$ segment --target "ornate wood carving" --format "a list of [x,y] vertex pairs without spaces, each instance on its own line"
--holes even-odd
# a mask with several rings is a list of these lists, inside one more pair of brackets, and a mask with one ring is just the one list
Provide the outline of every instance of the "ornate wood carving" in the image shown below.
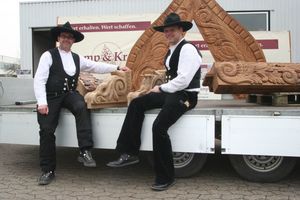
[[265,62],[265,57],[260,47],[251,34],[222,8],[215,0],[193,0],[194,7],[194,13],[193,18],[199,29],[204,39],[207,43],[210,50],[216,62],[223,61],[249,61]]
[[96,78],[91,74],[86,72],[81,72],[79,78],[78,82],[77,91],[83,96],[89,92],[94,91],[98,85],[102,82],[104,81]]
[[248,94],[255,93],[259,94],[275,92],[300,92],[300,64],[280,63],[251,62],[250,62],[216,62],[213,66],[211,71],[206,75],[203,85],[210,87],[210,91],[217,93],[242,94]]
[[153,72],[155,73],[142,75],[143,79],[140,87],[137,91],[131,92],[127,95],[128,105],[131,101],[131,100],[145,94],[156,85],[160,85],[165,82],[165,70],[157,70]]
[[127,94],[130,92],[131,88],[131,72],[116,71],[111,73],[112,76],[108,79],[97,86],[96,90],[92,92],[88,92],[84,97],[89,109],[98,108],[112,107],[125,106],[127,101]]
[[[215,0],[173,0],[168,7],[152,25],[153,26],[162,25],[166,16],[172,12],[179,14],[182,20],[190,21],[194,20],[209,48],[216,62],[227,61],[265,62],[265,57],[260,47],[250,33],[220,7]],[[85,97],[89,108],[96,108],[121,105],[126,102],[125,95],[129,92],[131,87],[135,92],[128,94],[128,101],[149,91],[155,84],[156,79],[160,81],[164,78],[162,73],[153,71],[164,69],[163,60],[168,48],[168,44],[163,33],[157,32],[150,27],[141,35],[131,50],[126,64],[132,71],[132,78],[128,73],[120,74],[118,72],[109,80],[99,85],[95,91],[87,93]],[[237,70],[236,77],[241,78],[240,82],[227,74],[229,64],[216,63],[212,70],[205,79],[205,84],[210,86],[213,91],[220,93],[222,88],[231,88],[230,84],[236,86],[238,84],[249,84],[254,90],[253,81],[257,87],[259,76],[265,81],[266,74],[271,76],[267,80],[276,80],[276,73],[278,73],[272,64],[268,65],[246,63],[232,64]],[[263,66],[268,67],[273,66],[274,72],[270,73],[266,68],[265,73],[259,72],[256,78],[250,78],[251,73],[245,79],[247,73],[252,70],[255,72]],[[222,91],[222,93],[237,93],[244,92],[244,90],[232,89]],[[249,93],[258,92],[249,89]],[[233,78],[238,83],[232,82]],[[217,84],[222,84],[220,88]],[[262,81],[263,86],[266,83]],[[249,83],[245,83],[247,79]]]
[[[264,55],[260,47],[255,40],[246,29],[242,27],[239,23],[221,8],[215,0],[173,0],[171,4],[168,7],[152,25],[153,26],[162,25],[165,18],[169,13],[174,12],[180,15],[181,19],[188,21],[194,20],[208,46],[213,56],[216,61],[265,61]],[[163,69],[163,59],[167,51],[168,45],[166,40],[163,34],[155,31],[150,27],[140,37],[135,44],[130,53],[126,65],[133,70],[132,85],[133,90],[138,90],[143,75],[158,69]]]

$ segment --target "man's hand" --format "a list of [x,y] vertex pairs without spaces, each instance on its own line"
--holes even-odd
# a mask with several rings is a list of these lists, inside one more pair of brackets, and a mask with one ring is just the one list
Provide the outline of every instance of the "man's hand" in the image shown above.
[[38,105],[38,108],[37,109],[40,114],[44,115],[48,115],[49,109],[48,110],[48,105]]
[[162,91],[159,90],[159,86],[155,86],[148,92],[160,93]]
[[119,70],[123,71],[127,71],[131,70],[127,67],[125,66],[123,67],[119,67]]

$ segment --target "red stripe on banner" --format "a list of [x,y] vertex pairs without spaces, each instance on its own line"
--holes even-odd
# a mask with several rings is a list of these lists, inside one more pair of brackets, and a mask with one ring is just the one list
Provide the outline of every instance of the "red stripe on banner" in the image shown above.
[[[272,39],[268,40],[256,40],[263,50],[264,49],[279,49],[278,39]],[[189,41],[193,44],[200,50],[208,50],[208,46],[205,41]]]
[[143,21],[141,22],[120,22],[100,23],[91,23],[77,24],[73,24],[71,25],[73,29],[82,32],[108,32],[127,31],[137,31],[144,30],[150,27],[151,26],[151,22],[149,21]]
[[263,50],[264,49],[279,49],[278,40],[279,39],[275,39],[271,40],[257,40],[257,41]]

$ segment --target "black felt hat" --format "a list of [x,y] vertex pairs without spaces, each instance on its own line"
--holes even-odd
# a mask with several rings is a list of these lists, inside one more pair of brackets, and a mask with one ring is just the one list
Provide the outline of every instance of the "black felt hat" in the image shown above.
[[70,23],[68,22],[67,22],[61,26],[58,26],[51,29],[51,34],[53,38],[57,40],[57,37],[63,32],[71,33],[74,37],[75,38],[75,42],[79,42],[83,40],[84,39],[84,35],[80,32],[75,30],[72,28]]
[[178,26],[182,27],[184,32],[185,32],[192,28],[193,24],[191,22],[187,21],[181,21],[180,16],[178,14],[174,13],[170,13],[166,18],[164,22],[164,25],[160,26],[157,26],[153,27],[156,31],[163,32],[164,32],[164,28],[174,26]]

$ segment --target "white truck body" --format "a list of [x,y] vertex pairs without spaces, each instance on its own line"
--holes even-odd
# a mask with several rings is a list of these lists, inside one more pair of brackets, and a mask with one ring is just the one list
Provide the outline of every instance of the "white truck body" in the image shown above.
[[[174,151],[181,152],[206,153],[214,153],[214,120],[215,122],[214,115],[198,115],[192,111],[183,116],[176,124],[170,128],[169,132],[172,142]],[[0,143],[39,145],[39,128],[38,126],[36,112],[33,112],[34,108],[21,109],[16,106],[0,111]],[[94,148],[109,149],[114,149],[126,114],[126,108],[113,108],[111,109],[107,109],[92,111],[92,119],[94,143]],[[58,127],[56,131],[56,141],[58,146],[74,147],[78,146],[76,135],[76,129],[74,116],[66,110],[62,110]],[[152,124],[157,114],[158,110],[147,112],[142,130],[141,145],[141,150],[150,151],[152,150]]]
[[[261,106],[232,100],[222,101],[208,101],[199,101],[198,106],[193,110],[188,112],[181,118],[170,128],[169,133],[172,141],[173,151],[178,152],[205,153],[214,153],[215,145],[215,125],[216,121],[221,121],[221,145],[223,154],[240,154],[280,156],[300,156],[300,108],[296,107],[283,107]],[[13,105],[0,107],[0,143],[39,145],[39,131],[35,109],[34,105],[24,106],[17,106]],[[93,132],[95,148],[111,149],[115,148],[117,139],[125,117],[127,108],[106,108],[108,109],[93,110],[91,114],[92,116]],[[77,143],[75,122],[73,115],[65,109],[61,113],[59,124],[56,132],[57,142],[57,146],[78,147]],[[142,130],[142,141],[141,150],[152,151],[152,124],[159,110],[156,109],[146,112],[145,119]]]

